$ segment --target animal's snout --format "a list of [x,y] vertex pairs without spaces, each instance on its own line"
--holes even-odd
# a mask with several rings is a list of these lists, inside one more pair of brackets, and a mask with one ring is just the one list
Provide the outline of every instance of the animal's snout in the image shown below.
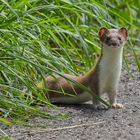
[[118,44],[117,40],[113,39],[111,41],[110,39],[110,44],[113,46],[117,46]]
[[116,42],[112,42],[111,45],[113,46],[117,46],[117,43]]

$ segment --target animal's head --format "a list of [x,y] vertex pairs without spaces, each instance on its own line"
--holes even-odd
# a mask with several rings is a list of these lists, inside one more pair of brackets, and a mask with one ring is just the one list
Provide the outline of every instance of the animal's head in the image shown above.
[[127,29],[123,27],[119,29],[108,29],[104,27],[101,27],[99,31],[99,37],[103,44],[106,46],[113,48],[118,48],[122,47],[127,39],[128,35],[128,33]]

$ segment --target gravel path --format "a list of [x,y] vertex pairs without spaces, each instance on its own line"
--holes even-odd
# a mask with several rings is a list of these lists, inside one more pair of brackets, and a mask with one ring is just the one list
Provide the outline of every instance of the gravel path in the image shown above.
[[116,110],[112,109],[106,110],[93,110],[92,106],[90,102],[80,105],[62,105],[58,107],[62,113],[66,113],[71,116],[68,120],[59,121],[53,120],[53,121],[41,118],[37,118],[31,121],[31,123],[45,124],[48,125],[48,129],[35,128],[31,128],[20,126],[14,126],[10,129],[6,130],[11,136],[15,140],[140,140],[140,73],[136,71],[136,67],[132,65],[131,69],[133,76],[131,78],[125,70],[122,72],[119,89],[118,102],[123,103],[125,109],[120,109]]

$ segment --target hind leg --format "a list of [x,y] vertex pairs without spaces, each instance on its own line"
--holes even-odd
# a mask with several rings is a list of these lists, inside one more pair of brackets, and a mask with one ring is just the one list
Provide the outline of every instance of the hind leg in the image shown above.
[[93,108],[96,109],[100,109],[101,105],[99,101],[93,97],[92,100]]

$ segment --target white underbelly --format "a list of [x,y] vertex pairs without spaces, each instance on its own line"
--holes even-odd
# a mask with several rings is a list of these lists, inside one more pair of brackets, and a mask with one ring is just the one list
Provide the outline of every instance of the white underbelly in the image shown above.
[[[121,52],[120,54],[116,54],[112,52],[109,53],[105,53],[105,54],[102,59],[99,66],[100,71],[99,74],[99,94],[101,94],[117,89],[118,84],[121,72],[122,62]],[[117,53],[119,53],[118,51]]]
[[114,90],[117,89],[118,84],[120,75],[120,72],[112,72],[111,70],[111,73],[107,73],[104,71],[101,72],[99,78],[100,76],[99,81],[99,94],[103,94]]

